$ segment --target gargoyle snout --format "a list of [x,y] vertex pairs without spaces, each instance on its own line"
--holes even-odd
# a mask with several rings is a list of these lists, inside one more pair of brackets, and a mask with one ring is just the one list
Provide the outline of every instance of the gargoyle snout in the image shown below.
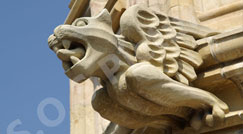
[[70,37],[70,36],[74,37],[73,36],[77,37],[79,36],[79,32],[76,32],[80,30],[77,30],[77,27],[70,25],[60,25],[58,26],[54,29],[54,36],[55,36],[60,40],[64,38]]
[[48,40],[48,44],[51,49],[56,53],[60,48],[62,48],[61,44],[60,43],[57,39],[56,36],[54,36],[53,34],[49,36]]
[[60,36],[58,37],[62,36],[62,34],[65,30],[65,28],[63,28],[67,25],[61,25],[57,26],[54,30],[54,35],[56,36]]

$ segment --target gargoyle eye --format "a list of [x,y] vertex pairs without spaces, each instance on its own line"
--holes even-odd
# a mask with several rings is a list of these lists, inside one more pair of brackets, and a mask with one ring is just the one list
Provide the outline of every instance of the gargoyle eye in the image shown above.
[[83,20],[80,20],[76,22],[75,26],[84,26],[88,25],[87,21]]

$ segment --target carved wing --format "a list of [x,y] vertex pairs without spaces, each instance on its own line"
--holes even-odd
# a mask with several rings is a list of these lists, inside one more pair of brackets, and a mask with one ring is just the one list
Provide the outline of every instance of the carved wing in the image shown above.
[[140,5],[137,5],[130,8],[125,12],[121,18],[121,31],[122,35],[126,37],[130,41],[137,44],[136,49],[136,57],[138,62],[149,62],[160,69],[166,74],[172,78],[176,80],[185,84],[189,84],[189,83],[197,78],[197,76],[194,69],[198,67],[204,62],[198,52],[194,51],[196,49],[197,45],[195,38],[201,38],[209,35],[214,33],[208,29],[200,28],[196,25],[192,25],[191,23],[182,21],[168,16],[162,13],[158,13]]

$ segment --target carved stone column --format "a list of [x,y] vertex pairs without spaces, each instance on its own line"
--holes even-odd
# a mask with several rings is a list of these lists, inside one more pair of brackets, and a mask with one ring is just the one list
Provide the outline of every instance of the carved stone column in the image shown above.
[[[70,114],[71,126],[71,134],[102,134],[106,129],[110,121],[104,119],[92,108],[91,101],[92,96],[95,90],[97,90],[100,86],[100,85],[97,80],[93,79],[93,82],[90,78],[83,83],[79,84],[70,80],[70,110],[71,116]],[[93,16],[99,13],[104,7],[107,1],[108,0],[94,0],[90,2],[90,8],[86,12],[90,12],[92,16]]]

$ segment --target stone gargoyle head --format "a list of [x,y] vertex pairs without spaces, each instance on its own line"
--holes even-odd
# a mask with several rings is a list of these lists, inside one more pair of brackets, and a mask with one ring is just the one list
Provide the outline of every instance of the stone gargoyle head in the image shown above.
[[106,55],[114,53],[118,49],[116,48],[117,40],[115,35],[112,30],[111,23],[111,18],[107,10],[103,10],[98,16],[92,17],[85,17],[76,19],[71,25],[61,25],[54,29],[54,34],[50,36],[48,40],[49,46],[56,54],[57,56],[62,62],[65,73],[69,78],[77,82],[81,82],[88,78],[92,76],[99,76],[100,70],[98,65],[98,61],[106,56]]

